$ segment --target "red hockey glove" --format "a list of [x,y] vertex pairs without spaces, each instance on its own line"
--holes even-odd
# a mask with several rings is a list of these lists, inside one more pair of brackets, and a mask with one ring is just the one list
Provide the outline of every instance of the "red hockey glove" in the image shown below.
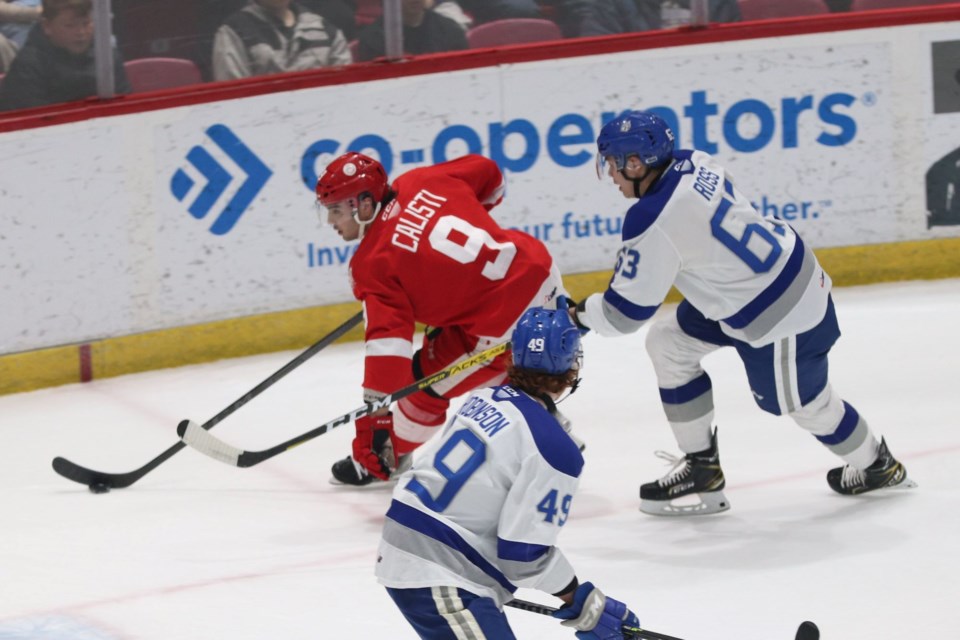
[[392,412],[381,416],[368,415],[355,420],[356,434],[352,444],[354,460],[360,464],[372,475],[382,480],[388,480],[392,472],[397,466],[397,459],[392,442],[393,426]]

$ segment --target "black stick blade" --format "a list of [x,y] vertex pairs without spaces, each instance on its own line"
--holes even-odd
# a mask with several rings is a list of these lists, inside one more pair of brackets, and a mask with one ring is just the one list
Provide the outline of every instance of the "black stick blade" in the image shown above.
[[113,474],[104,473],[91,470],[76,464],[62,457],[55,457],[52,462],[52,466],[55,472],[65,478],[86,486],[103,485],[112,488],[121,488],[127,486],[126,484],[118,484],[116,480],[123,480],[124,478],[118,478]]
[[820,636],[819,630],[816,624],[810,621],[803,621],[800,625],[797,631],[795,640],[819,640]]

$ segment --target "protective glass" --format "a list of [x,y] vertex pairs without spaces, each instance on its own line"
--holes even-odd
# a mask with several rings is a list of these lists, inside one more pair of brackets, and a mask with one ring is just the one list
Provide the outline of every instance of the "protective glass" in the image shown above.
[[613,179],[609,172],[611,167],[620,172],[623,168],[622,164],[617,161],[614,156],[604,156],[598,152],[596,156],[595,164],[595,168],[598,179],[602,182],[607,182],[614,183]]

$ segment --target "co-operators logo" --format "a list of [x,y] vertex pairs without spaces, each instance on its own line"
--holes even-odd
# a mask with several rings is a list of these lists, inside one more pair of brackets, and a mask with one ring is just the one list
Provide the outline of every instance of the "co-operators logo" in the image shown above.
[[[233,228],[273,173],[248,146],[226,125],[218,124],[208,128],[205,133],[214,144],[234,163],[235,167],[227,168],[202,146],[195,146],[188,152],[186,159],[205,182],[188,207],[188,211],[195,219],[203,219],[209,214],[234,180],[237,170],[242,173],[243,182],[226,204],[218,211],[209,230],[216,235],[226,234]],[[182,168],[174,173],[170,185],[171,193],[182,203],[193,191],[198,182]]]

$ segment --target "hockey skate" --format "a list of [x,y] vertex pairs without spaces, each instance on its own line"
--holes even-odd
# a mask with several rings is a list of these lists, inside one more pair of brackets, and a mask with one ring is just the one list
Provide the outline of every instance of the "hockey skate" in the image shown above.
[[389,437],[382,439],[377,437],[374,443],[375,451],[387,467],[391,468],[390,479],[385,481],[378,478],[369,473],[365,467],[349,456],[334,463],[331,468],[330,484],[359,487],[392,485],[400,475],[412,466],[412,453],[399,456],[397,467],[393,468],[385,461],[392,461],[394,457],[392,441]]
[[[654,452],[657,456],[668,461],[673,467],[669,473],[659,480],[640,486],[641,511],[648,514],[672,516],[703,515],[721,512],[729,509],[729,504],[723,492],[725,480],[719,461],[716,430],[713,432],[710,448],[699,452],[687,454],[683,458],[661,451]],[[698,502],[687,500],[675,501],[689,496],[697,497]]]
[[827,482],[834,491],[843,495],[855,495],[880,489],[892,488],[901,489],[917,487],[916,483],[909,479],[905,467],[891,455],[883,438],[880,444],[876,461],[865,469],[861,470],[848,465],[831,469],[827,475]]
[[372,475],[360,464],[350,456],[336,462],[332,465],[330,483],[336,485],[344,485],[356,487],[379,486],[393,485],[398,477],[412,465],[412,454],[400,456],[398,467],[392,472],[389,480],[384,481]]

